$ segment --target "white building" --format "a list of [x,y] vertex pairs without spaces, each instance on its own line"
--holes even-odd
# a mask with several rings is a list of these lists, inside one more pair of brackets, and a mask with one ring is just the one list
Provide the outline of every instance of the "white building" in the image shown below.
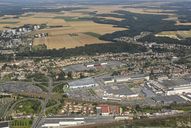
[[99,85],[97,83],[93,78],[89,77],[90,78],[86,78],[78,80],[72,81],[73,82],[68,82],[68,87],[73,89],[78,88],[91,87]]
[[0,122],[0,128],[11,128],[9,126],[9,122]]
[[115,81],[118,83],[123,82],[129,82],[127,81],[131,80],[131,78],[126,76],[127,77],[123,76],[118,76],[120,77],[115,77]]
[[44,128],[59,128],[63,127],[74,126],[81,125],[85,123],[84,118],[66,118],[58,117],[54,117],[52,118],[45,118],[45,119],[41,127]]
[[135,98],[139,96],[139,94],[134,92],[130,89],[124,84],[119,84],[115,85],[111,85],[113,86],[107,85],[109,86],[104,87],[104,98],[108,97],[113,98],[117,98],[121,99],[122,98]]
[[110,84],[115,82],[114,78],[111,76],[103,78],[103,83],[106,84]]
[[157,90],[161,90],[167,95],[173,95],[186,93],[190,93],[191,91],[191,82],[188,81],[183,79],[167,79],[169,80],[164,80],[152,82],[152,84],[151,84],[153,88]]

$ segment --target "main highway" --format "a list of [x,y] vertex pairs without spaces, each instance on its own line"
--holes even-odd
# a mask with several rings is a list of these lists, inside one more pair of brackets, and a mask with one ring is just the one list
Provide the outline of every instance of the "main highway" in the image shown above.
[[42,105],[41,112],[37,118],[33,121],[32,128],[39,128],[41,125],[41,123],[40,123],[42,119],[46,114],[45,111],[46,113],[46,107],[48,102],[51,97],[51,94],[54,87],[53,86],[53,79],[51,77],[47,76],[48,80],[49,80],[48,85],[48,89],[47,87],[48,91],[48,94],[46,96],[44,101]]

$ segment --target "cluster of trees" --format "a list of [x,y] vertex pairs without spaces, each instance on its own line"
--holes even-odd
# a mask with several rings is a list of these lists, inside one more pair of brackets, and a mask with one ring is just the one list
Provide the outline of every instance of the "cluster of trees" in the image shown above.
[[118,38],[123,36],[132,37],[133,37],[140,34],[141,32],[145,31],[155,33],[153,34],[163,31],[169,31],[186,30],[190,30],[191,28],[191,26],[185,25],[181,25],[177,26],[175,21],[165,20],[164,19],[168,18],[168,16],[162,15],[144,14],[132,13],[127,11],[119,10],[120,11],[115,11],[115,14],[100,14],[97,16],[112,17],[120,18],[124,19],[120,21],[110,20],[102,18],[92,18],[93,21],[97,23],[107,24],[111,24],[115,26],[115,27],[119,27],[128,28],[128,30],[120,31],[115,32],[111,34],[106,34],[100,37],[100,39],[112,41],[115,41],[112,39]]
[[[0,16],[7,15],[19,15],[23,14],[27,12],[54,12],[69,11],[76,10],[85,9],[87,8],[81,7],[68,7],[58,8],[54,8],[50,9],[50,8],[43,7],[37,4],[35,4],[32,6],[22,4],[24,5],[13,4],[15,5],[9,4],[11,5],[5,5],[7,6],[1,5],[0,6]],[[25,10],[23,10],[23,7],[30,7],[29,9]]]
[[127,52],[131,53],[146,52],[147,50],[147,48],[143,46],[136,44],[118,43],[109,43],[105,44],[97,44],[87,45],[85,46],[68,49],[63,48],[63,49],[56,50],[56,49],[39,50],[29,51],[22,52],[17,54],[17,57],[22,57],[20,58],[27,57],[61,57],[65,58],[73,56],[84,55],[95,55],[99,53],[118,53]]
[[187,45],[191,45],[191,38],[187,38],[182,40],[175,39],[168,37],[156,37],[156,36],[152,34],[150,35],[149,35],[139,39],[138,41],[143,42],[147,42],[145,41],[150,42],[155,42],[161,44],[165,43],[170,44],[176,44]]

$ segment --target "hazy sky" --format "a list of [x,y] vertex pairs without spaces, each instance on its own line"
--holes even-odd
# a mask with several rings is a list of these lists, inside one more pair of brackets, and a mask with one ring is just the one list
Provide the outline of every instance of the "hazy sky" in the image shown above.
[[63,3],[71,3],[69,4],[76,3],[91,3],[89,4],[94,3],[108,3],[119,4],[131,2],[147,1],[152,1],[154,2],[163,1],[167,2],[170,1],[168,2],[172,1],[176,1],[180,2],[185,1],[191,1],[191,0],[0,0],[0,4],[2,2],[6,2],[6,3],[10,2],[21,3],[25,4],[29,3],[27,4],[32,3],[51,3],[49,2],[54,3],[58,2]]

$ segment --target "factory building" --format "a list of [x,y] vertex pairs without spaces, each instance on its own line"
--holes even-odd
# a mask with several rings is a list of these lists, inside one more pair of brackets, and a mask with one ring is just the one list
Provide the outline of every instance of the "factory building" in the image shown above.
[[68,82],[68,87],[73,89],[77,88],[92,87],[99,85],[97,83],[93,78],[89,77],[87,78],[85,78],[77,80],[70,82]]
[[166,94],[167,95],[173,95],[186,93],[190,93],[191,91],[191,82],[188,81],[184,79],[167,79],[169,80],[155,81],[150,81],[148,85],[150,85],[150,86],[154,92],[158,93],[162,93],[162,92]]
[[172,95],[170,96],[159,96],[153,97],[153,100],[158,103],[161,104],[165,105],[169,105],[174,103],[179,104],[183,104],[187,103],[187,101],[181,97],[177,95]]
[[115,79],[112,77],[107,77],[103,78],[103,80],[104,84],[110,84],[115,82]]
[[116,83],[120,83],[127,82],[131,80],[131,78],[127,76],[117,76],[116,78],[115,76],[115,81]]
[[9,123],[10,122],[0,122],[0,128],[10,128]]
[[85,123],[84,118],[73,118],[57,117],[53,117],[49,118],[45,118],[41,127],[44,128],[58,128],[72,126],[76,126],[81,125]]
[[104,97],[108,97],[112,98],[110,97],[119,98],[135,98],[139,96],[139,94],[137,93],[135,93],[129,89],[126,85],[122,84],[118,84],[116,85],[108,86],[104,87]]
[[143,74],[132,74],[134,75],[120,76],[111,76],[103,77],[101,81],[103,81],[104,84],[120,83],[131,82],[138,82],[142,81],[149,80],[149,75]]
[[104,62],[100,61],[98,61],[96,62],[88,63],[84,64],[87,68],[91,68],[95,67],[98,68],[96,67],[110,68],[121,67],[127,65],[123,63],[118,61],[102,61]]
[[88,68],[92,67],[90,68],[94,67],[97,67],[104,66],[108,64],[107,62],[95,62],[91,63],[88,63],[84,65]]
[[163,86],[167,88],[167,90],[166,94],[168,95],[172,95],[186,93],[190,93],[191,91],[191,83],[185,80],[181,79],[176,79],[178,80],[166,80],[161,83]]

